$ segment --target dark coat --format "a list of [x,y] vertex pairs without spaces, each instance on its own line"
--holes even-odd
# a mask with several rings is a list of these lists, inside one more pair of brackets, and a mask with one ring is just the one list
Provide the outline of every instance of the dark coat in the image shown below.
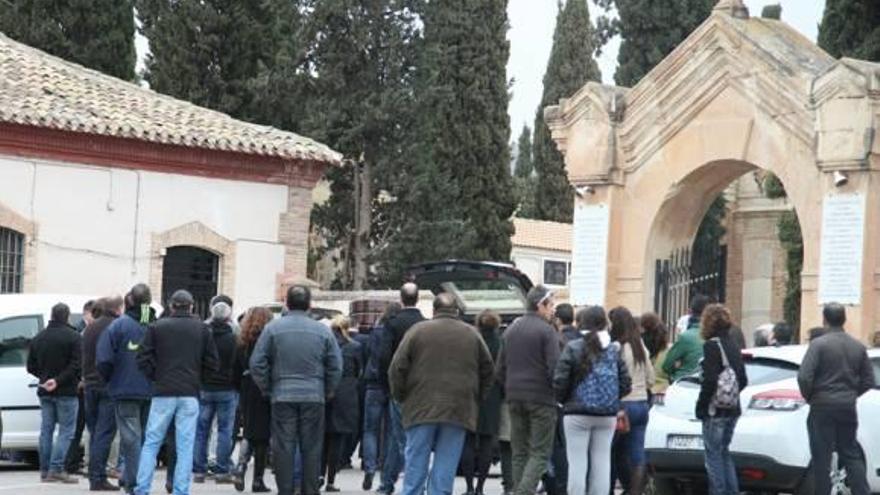
[[828,328],[821,338],[813,338],[801,365],[798,378],[799,387],[803,396],[812,407],[826,407],[849,408],[854,407],[859,397],[875,386],[873,369],[863,344],[847,334],[842,328]]
[[251,378],[248,368],[250,359],[254,349],[255,343],[251,343],[247,348],[239,346],[236,351],[235,372],[240,381],[240,391],[239,404],[242,417],[243,437],[251,442],[268,442],[270,438],[271,410],[271,402],[268,396],[264,395]]
[[476,431],[480,404],[487,395],[493,383],[493,363],[488,348],[474,328],[451,315],[440,313],[433,320],[420,322],[408,330],[395,355],[389,371],[389,381],[393,398],[402,405],[402,424],[406,428],[423,424],[446,423],[462,427],[470,431]]
[[343,364],[342,378],[333,398],[328,404],[326,412],[326,431],[333,433],[355,433],[358,429],[360,418],[359,395],[359,381],[364,367],[363,362],[363,352],[360,344],[354,340],[348,341],[337,339],[341,351]]
[[[742,359],[741,348],[728,331],[718,334],[718,341],[711,339],[703,343],[702,378],[701,387],[695,410],[696,417],[701,420],[706,419],[713,415],[710,410],[710,405],[716,393],[719,376],[724,369],[723,362],[719,341],[728,360],[728,364],[735,372],[740,392],[749,384]],[[738,404],[735,409],[725,410],[720,409],[715,412],[714,416],[741,416],[741,408]]]
[[206,324],[192,315],[184,313],[176,313],[169,317],[158,320],[149,326],[137,356],[137,364],[146,377],[153,383],[153,397],[199,397],[204,377],[220,368],[214,340]]
[[38,396],[76,396],[81,370],[81,337],[73,327],[65,323],[51,321],[45,329],[31,340],[27,364],[27,371],[38,378],[40,385],[53,378],[56,382],[58,387],[51,393],[40,387],[37,391]]
[[[503,387],[495,380],[493,375],[492,385],[486,397],[480,405],[477,429],[478,434],[495,436],[499,435],[501,410],[503,402]],[[501,343],[500,337],[497,331],[491,330],[481,330],[480,334],[488,349],[494,363],[498,356]]]
[[238,381],[239,377],[234,374],[234,366],[238,341],[230,323],[221,321],[212,321],[208,324],[216,348],[219,361],[218,370],[206,374],[203,378],[203,390],[212,392],[236,390],[239,385]]

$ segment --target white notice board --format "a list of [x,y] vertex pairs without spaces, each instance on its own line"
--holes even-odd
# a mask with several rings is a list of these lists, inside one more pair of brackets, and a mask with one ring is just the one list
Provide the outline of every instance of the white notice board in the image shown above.
[[844,304],[857,305],[861,303],[861,281],[864,235],[865,198],[860,194],[837,194],[824,197],[821,239],[821,250],[819,284],[819,304],[834,302]]
[[609,228],[609,207],[604,204],[590,205],[577,201],[574,210],[572,257],[571,292],[571,302],[575,305],[605,304],[605,289],[606,283]]

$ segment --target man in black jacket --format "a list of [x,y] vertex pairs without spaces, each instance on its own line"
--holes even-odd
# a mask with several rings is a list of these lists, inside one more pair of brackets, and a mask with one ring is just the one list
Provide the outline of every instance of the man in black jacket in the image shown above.
[[[40,400],[42,420],[39,444],[39,452],[41,480],[47,482],[77,483],[78,480],[64,473],[65,458],[75,431],[78,406],[77,389],[80,377],[80,355],[81,351],[80,336],[68,322],[70,315],[70,308],[65,304],[59,303],[52,308],[50,321],[46,328],[31,341],[27,363],[27,371],[39,379],[38,395]],[[52,441],[57,424],[59,429],[58,437]]]
[[204,378],[200,399],[200,411],[197,428],[193,470],[195,483],[203,483],[207,472],[208,450],[208,439],[212,423],[217,419],[217,445],[216,449],[217,471],[216,483],[231,483],[235,480],[230,471],[230,458],[233,448],[233,431],[238,398],[239,377],[234,376],[233,370],[238,342],[231,323],[232,308],[225,300],[219,299],[211,306],[211,317],[208,324],[219,358],[219,369],[215,372],[207,374]]
[[[425,319],[417,306],[419,298],[419,289],[416,284],[411,282],[403,285],[400,290],[401,302],[404,308],[387,323],[383,341],[382,357],[380,361],[380,376],[387,381],[389,367],[394,356],[407,331],[413,326]],[[401,404],[391,400],[389,406],[389,445],[387,446],[382,475],[383,482],[379,492],[386,493],[393,493],[396,482],[403,465],[406,440],[402,422]]]
[[811,464],[815,481],[815,493],[828,493],[832,490],[829,472],[834,450],[838,453],[839,462],[845,467],[849,484],[853,495],[865,495],[869,493],[865,462],[857,441],[858,417],[856,407],[856,400],[875,385],[872,367],[865,346],[847,334],[843,328],[846,320],[845,308],[836,302],[824,306],[823,315],[827,331],[819,338],[812,340],[799,372],[798,381],[801,393],[811,407],[807,422],[812,460]]
[[173,492],[178,493],[189,493],[190,482],[192,471],[195,435],[199,411],[198,397],[205,376],[218,370],[217,351],[208,326],[193,314],[194,299],[190,293],[184,290],[177,290],[170,299],[171,316],[157,321],[149,327],[138,356],[138,365],[145,375],[153,383],[153,396],[144,444],[140,456],[135,495],[146,495],[150,493],[158,451],[164,440],[169,425],[174,421],[177,459],[173,480]]
[[114,320],[120,316],[124,310],[123,297],[116,296],[101,299],[94,303],[93,315],[98,317],[87,325],[82,334],[82,364],[84,388],[85,422],[89,432],[89,461],[88,474],[91,491],[115,491],[120,488],[107,481],[106,467],[112,441],[116,433],[116,423],[114,402],[110,396],[105,381],[96,368],[96,354],[97,344],[101,336]]

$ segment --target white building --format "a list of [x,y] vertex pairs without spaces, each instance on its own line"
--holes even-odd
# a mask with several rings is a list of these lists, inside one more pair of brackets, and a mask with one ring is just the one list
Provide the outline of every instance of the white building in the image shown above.
[[156,298],[182,287],[192,291],[201,305],[218,291],[231,295],[239,308],[277,299],[281,281],[305,277],[312,189],[327,166],[337,164],[341,157],[327,147],[295,134],[233,120],[229,116],[189,104],[59,59],[0,36],[0,292],[54,292],[102,295],[122,293],[134,283],[149,282]]
[[514,218],[515,233],[511,239],[512,244],[511,259],[518,269],[527,274],[534,284],[543,284],[549,287],[557,289],[568,288],[571,263],[572,224]]

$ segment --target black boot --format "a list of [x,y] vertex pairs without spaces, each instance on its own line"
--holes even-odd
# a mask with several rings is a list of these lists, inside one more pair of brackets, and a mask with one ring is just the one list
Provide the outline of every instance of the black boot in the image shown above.
[[252,493],[266,493],[271,491],[264,483],[263,478],[255,478],[252,485]]
[[236,467],[233,481],[235,489],[239,492],[243,492],[245,487],[245,477],[247,469],[247,464],[240,464]]

